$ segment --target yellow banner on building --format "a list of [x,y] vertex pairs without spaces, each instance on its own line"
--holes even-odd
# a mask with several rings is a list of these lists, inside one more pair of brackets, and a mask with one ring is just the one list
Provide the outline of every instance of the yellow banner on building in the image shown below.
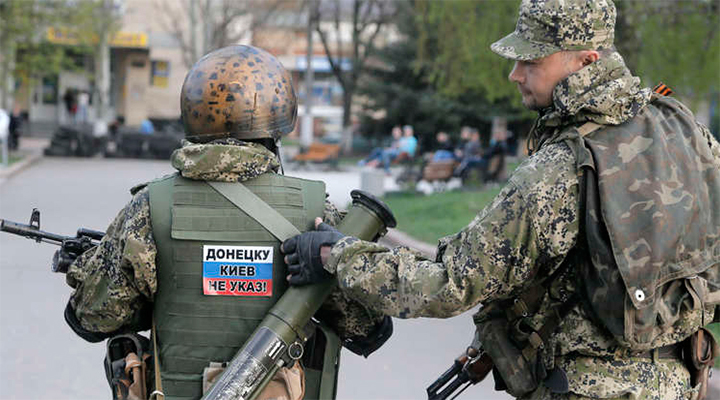
[[[148,44],[148,39],[147,34],[139,32],[130,32],[118,31],[110,38],[109,45],[112,47],[135,48],[147,48]],[[46,37],[49,42],[57,44],[70,45],[76,45],[80,43],[80,37],[78,33],[65,28],[59,28],[49,27],[47,29],[47,33]],[[93,43],[97,42],[97,37],[96,36],[89,41]]]
[[79,43],[79,39],[77,33],[68,30],[63,28],[58,28],[49,27],[47,30],[47,40],[52,43],[58,44],[71,45],[75,45]]
[[135,32],[127,32],[119,31],[111,38],[109,43],[111,47],[121,47],[144,48],[148,47],[148,39],[147,34],[143,33]]

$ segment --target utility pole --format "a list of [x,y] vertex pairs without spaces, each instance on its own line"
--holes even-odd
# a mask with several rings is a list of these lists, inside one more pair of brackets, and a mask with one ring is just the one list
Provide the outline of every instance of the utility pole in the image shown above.
[[312,64],[313,56],[313,34],[317,16],[316,9],[317,5],[315,0],[308,0],[307,52],[306,59],[305,87],[304,112],[302,121],[301,138],[301,145],[306,148],[312,143],[314,134],[313,129],[312,100],[312,94],[314,82],[314,69]]
[[16,50],[14,43],[4,40],[4,38],[0,38],[0,43],[3,43],[0,47],[0,108],[7,110],[11,110],[13,101],[14,91],[14,79],[12,72],[14,69],[15,54]]
[[95,104],[96,114],[96,121],[101,124],[106,122],[109,102],[110,76],[110,49],[109,44],[111,27],[114,17],[113,0],[104,0],[100,11],[101,15],[99,20],[104,22],[100,28],[98,33],[99,39],[97,46],[97,53],[95,59],[95,90],[97,95]]
[[189,7],[190,29],[190,45],[192,56],[192,63],[194,64],[202,55],[201,43],[199,43],[198,32],[199,26],[198,28],[197,6],[198,8],[197,0],[189,0],[188,7]]

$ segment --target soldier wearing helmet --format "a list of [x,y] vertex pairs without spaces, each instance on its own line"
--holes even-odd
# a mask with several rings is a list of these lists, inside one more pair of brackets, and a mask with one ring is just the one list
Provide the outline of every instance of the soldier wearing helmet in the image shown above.
[[[482,347],[493,362],[496,387],[522,399],[702,399],[706,394],[708,373],[718,349],[704,325],[720,318],[720,202],[720,145],[683,104],[668,96],[668,88],[642,88],[613,47],[616,8],[611,0],[522,0],[516,30],[490,46],[495,53],[516,61],[508,79],[517,84],[524,106],[539,113],[530,135],[531,155],[517,169],[497,197],[458,233],[440,239],[435,260],[424,259],[408,248],[389,249],[348,236],[339,240],[327,251],[312,245],[313,232],[307,232],[283,243],[297,284],[311,283],[321,269],[324,279],[337,279],[346,294],[373,309],[400,318],[429,317],[446,318],[482,304],[474,319],[477,337],[472,346]],[[303,255],[330,254],[319,262]]]
[[[181,93],[181,113],[187,139],[170,159],[177,173],[131,188],[132,199],[110,225],[100,245],[80,255],[67,271],[67,282],[74,289],[64,315],[75,333],[92,342],[152,328],[155,356],[155,375],[147,377],[147,393],[137,392],[133,380],[117,376],[115,359],[106,363],[114,398],[147,398],[155,381],[155,395],[170,399],[196,399],[202,396],[287,288],[287,271],[279,250],[280,242],[267,222],[254,218],[257,212],[247,205],[264,202],[276,211],[271,220],[284,219],[302,231],[310,229],[315,218],[321,217],[334,226],[343,216],[328,200],[322,182],[282,176],[278,148],[280,137],[294,129],[298,104],[290,75],[274,56],[256,47],[233,46],[213,51],[199,60],[187,74]],[[322,322],[315,329],[301,363],[280,370],[259,398],[288,399],[335,398],[337,365],[323,360],[336,360],[340,344],[365,357],[379,347],[392,331],[391,319],[348,300],[339,291],[333,294],[315,317]]]

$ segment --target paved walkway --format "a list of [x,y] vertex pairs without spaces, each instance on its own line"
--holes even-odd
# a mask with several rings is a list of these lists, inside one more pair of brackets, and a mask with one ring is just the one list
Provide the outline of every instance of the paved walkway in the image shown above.
[[24,169],[30,166],[43,156],[43,149],[48,146],[50,141],[46,138],[22,137],[17,151],[11,152],[11,155],[19,155],[24,158],[6,167],[0,164],[0,186],[7,179]]

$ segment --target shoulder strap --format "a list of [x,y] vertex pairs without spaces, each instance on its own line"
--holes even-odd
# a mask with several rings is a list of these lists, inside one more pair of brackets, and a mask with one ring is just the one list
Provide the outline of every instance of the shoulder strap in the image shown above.
[[155,379],[155,389],[149,396],[150,400],[164,400],[164,395],[162,387],[160,367],[159,360],[159,354],[156,337],[157,333],[155,321],[155,315],[153,314],[152,326],[152,330],[151,334],[153,342],[153,352]]
[[602,125],[592,122],[587,122],[576,129],[578,130],[578,131],[582,137],[584,137],[597,130],[601,128],[603,126]]
[[206,183],[259,223],[275,236],[281,241],[297,235],[301,233],[297,228],[284,217],[240,182],[235,183],[223,182],[215,182],[207,181]]

